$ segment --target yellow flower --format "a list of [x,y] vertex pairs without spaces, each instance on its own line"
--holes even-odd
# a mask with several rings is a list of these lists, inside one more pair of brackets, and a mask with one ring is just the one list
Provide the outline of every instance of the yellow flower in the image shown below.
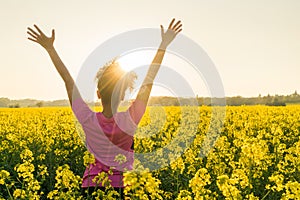
[[177,196],[176,200],[192,200],[191,193],[189,191],[185,190],[181,190],[179,193],[178,198]]
[[238,199],[236,200],[242,199],[241,192],[231,183],[231,179],[226,175],[220,175],[222,176],[218,176],[217,184],[218,188],[222,191],[222,193],[226,198],[227,199]]
[[31,150],[27,149],[25,149],[25,151],[24,149],[20,155],[20,157],[23,161],[23,162],[27,161],[30,162],[34,160],[33,154]]
[[47,171],[47,166],[43,165],[38,165],[39,170],[40,172],[38,173],[42,176],[49,175]]
[[111,180],[109,178],[107,173],[105,172],[101,172],[99,173],[98,174],[98,175],[94,177],[94,179],[92,181],[98,184],[100,184],[100,183],[105,187],[111,187]]
[[271,176],[268,178],[272,183],[273,181],[276,185],[270,188],[274,191],[274,190],[279,191],[283,190],[284,188],[283,182],[284,180],[284,176],[281,174],[275,174]]
[[127,160],[126,156],[122,154],[118,154],[117,156],[116,154],[114,161],[119,162],[117,163],[122,164],[126,162]]
[[86,152],[85,150],[83,159],[84,161],[84,166],[88,166],[90,164],[95,164],[95,160],[94,155],[87,151]]
[[17,198],[24,199],[26,194],[25,190],[20,189],[16,189],[13,194],[14,197]]
[[10,173],[9,172],[5,170],[1,170],[0,173],[0,185],[4,185],[5,184],[5,180],[10,176]]
[[286,191],[283,195],[283,200],[294,199],[300,199],[300,183],[296,181],[292,182],[293,181],[288,181],[288,182],[285,186]]

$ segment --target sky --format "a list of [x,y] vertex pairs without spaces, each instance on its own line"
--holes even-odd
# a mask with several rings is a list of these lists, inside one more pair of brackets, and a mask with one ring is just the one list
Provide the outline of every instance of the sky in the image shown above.
[[[195,0],[182,1],[166,0],[162,1],[154,0],[150,1],[138,0],[83,1],[33,0],[22,1],[16,0],[0,0],[0,23],[1,27],[0,48],[0,97],[7,97],[11,99],[18,99],[31,98],[43,100],[68,99],[63,82],[56,71],[44,49],[31,41],[27,40],[27,27],[36,24],[47,34],[54,28],[56,32],[55,47],[73,77],[77,77],[83,64],[91,53],[100,45],[114,36],[131,30],[145,28],[159,28],[159,24],[167,25],[173,17],[183,22],[183,34],[199,45],[203,49],[214,64],[222,81],[226,97],[240,95],[246,97],[271,94],[279,94],[286,95],[300,90],[300,0]],[[138,60],[144,64],[150,63],[155,51],[146,53],[137,60],[133,53],[122,64],[138,64]],[[197,95],[201,96],[209,96],[209,90],[205,85],[205,80],[200,80],[196,83],[190,82]],[[171,67],[173,64],[182,69],[186,64],[176,56],[168,55],[163,64]],[[163,88],[156,85],[151,95],[170,95],[175,88]],[[194,79],[192,72],[188,72],[183,78],[189,81]],[[198,88],[194,85],[202,85]]]

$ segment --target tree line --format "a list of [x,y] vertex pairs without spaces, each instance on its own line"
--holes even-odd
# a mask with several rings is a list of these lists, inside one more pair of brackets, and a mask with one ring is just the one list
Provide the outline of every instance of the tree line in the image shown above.
[[[226,105],[230,106],[251,105],[257,105],[280,106],[284,106],[288,104],[300,104],[300,96],[296,91],[289,95],[269,95],[269,94],[265,96],[259,95],[256,97],[244,97],[240,96],[220,98],[214,97],[201,97],[197,96],[193,98],[174,97],[164,96],[155,96],[150,98],[148,105],[151,106],[199,106],[204,105],[208,106],[217,105],[222,106]],[[0,98],[0,107],[8,107],[12,108],[27,107],[49,107],[70,106],[69,102],[70,101],[66,100],[44,101],[31,99],[13,100],[8,99],[10,98]],[[130,104],[129,100],[122,103],[123,106],[127,106]],[[100,105],[99,103],[89,102],[88,104],[92,106],[96,104],[96,105]]]

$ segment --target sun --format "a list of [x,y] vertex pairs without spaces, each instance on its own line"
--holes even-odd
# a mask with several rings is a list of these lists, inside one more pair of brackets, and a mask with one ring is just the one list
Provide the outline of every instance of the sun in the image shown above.
[[137,50],[139,51],[134,51],[123,55],[118,58],[118,62],[123,70],[128,71],[133,71],[138,68],[143,67],[145,67],[145,69],[149,69],[145,66],[149,66],[151,63],[151,58],[153,58],[155,52],[152,50]]

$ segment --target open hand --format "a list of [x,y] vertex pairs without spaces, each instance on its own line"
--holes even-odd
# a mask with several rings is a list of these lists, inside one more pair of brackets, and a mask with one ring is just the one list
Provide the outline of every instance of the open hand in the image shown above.
[[37,43],[44,47],[47,50],[53,48],[53,44],[55,39],[55,32],[53,28],[51,37],[47,37],[38,27],[37,25],[34,25],[35,29],[36,27],[37,32],[32,29],[28,27],[28,31],[27,32],[29,35],[28,39]]
[[161,45],[162,47],[166,47],[171,43],[178,33],[182,31],[182,26],[181,21],[177,21],[174,26],[175,18],[173,18],[173,19],[169,25],[169,26],[166,32],[165,32],[163,27],[161,24],[161,33],[162,41]]

